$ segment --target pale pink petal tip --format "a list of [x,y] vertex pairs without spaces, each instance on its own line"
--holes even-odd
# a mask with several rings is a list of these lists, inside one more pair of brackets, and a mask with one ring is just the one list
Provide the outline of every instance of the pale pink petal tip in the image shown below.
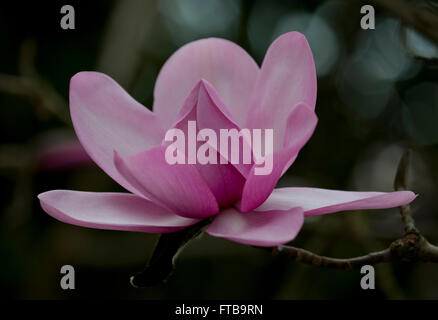
[[290,188],[281,188],[275,189],[269,197],[257,210],[265,211],[268,210],[286,210],[293,207],[299,206],[303,208],[305,216],[318,215],[349,210],[359,210],[382,209],[391,208],[405,205],[413,201],[418,196],[410,191],[399,191],[386,193],[380,192],[359,192],[312,188],[298,188],[292,187]]

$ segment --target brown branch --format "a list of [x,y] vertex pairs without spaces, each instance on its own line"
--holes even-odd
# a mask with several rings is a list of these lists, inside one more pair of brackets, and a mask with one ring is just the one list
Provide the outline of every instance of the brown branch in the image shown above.
[[[409,170],[409,167],[411,159],[411,151],[407,150],[403,155],[399,163],[394,183],[394,189],[398,191],[407,190],[407,182]],[[400,213],[402,217],[402,221],[405,227],[405,233],[419,233],[415,226],[415,222],[412,216],[411,212],[410,205],[400,206]]]
[[338,269],[351,270],[359,268],[367,264],[377,264],[377,263],[393,261],[390,249],[386,249],[381,251],[375,252],[362,256],[345,259],[341,259],[324,256],[321,256],[307,250],[290,246],[277,246],[279,247],[269,248],[273,255],[283,255],[292,260],[319,267],[335,268]]
[[381,251],[373,252],[366,255],[350,258],[342,259],[324,256],[319,255],[304,249],[291,246],[279,246],[272,248],[266,248],[274,255],[282,255],[292,260],[319,267],[333,268],[338,269],[351,270],[360,268],[364,265],[374,265],[380,263],[400,261],[409,262],[438,262],[438,247],[431,244],[421,235],[414,233],[410,233],[395,241],[387,248]]
[[[287,257],[291,260],[313,265],[313,266],[351,270],[359,268],[365,265],[374,265],[379,263],[399,261],[412,262],[438,262],[438,247],[429,243],[425,237],[419,232],[415,225],[409,204],[400,208],[402,218],[405,228],[405,233],[403,237],[392,242],[390,246],[384,250],[370,253],[366,255],[357,257],[342,259],[324,256],[319,255],[304,249],[285,245],[263,249],[270,251],[274,255],[283,255]],[[394,184],[396,190],[404,190],[406,189],[409,166],[412,151],[408,150],[403,155],[399,164]]]

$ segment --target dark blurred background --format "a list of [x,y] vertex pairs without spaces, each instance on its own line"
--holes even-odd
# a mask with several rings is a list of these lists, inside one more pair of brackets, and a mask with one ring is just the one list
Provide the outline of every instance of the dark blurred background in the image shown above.
[[[314,135],[293,166],[280,181],[280,186],[308,186],[348,190],[391,191],[398,160],[405,148],[413,148],[413,157],[409,188],[420,195],[413,204],[413,213],[419,228],[432,243],[438,243],[437,187],[438,183],[438,110],[437,43],[404,23],[407,19],[374,1],[376,12],[376,30],[360,29],[362,1],[333,1],[145,0],[121,1],[17,2],[0,5],[0,177],[0,293],[2,297],[41,299],[99,298],[180,299],[263,299],[404,298],[423,299],[438,298],[438,264],[385,264],[376,266],[376,290],[363,291],[360,287],[361,272],[323,269],[287,261],[261,250],[206,235],[190,244],[177,259],[175,272],[166,284],[144,289],[135,289],[129,285],[129,276],[142,269],[153,250],[157,235],[87,229],[58,222],[43,212],[36,197],[38,193],[53,189],[67,189],[91,191],[119,191],[123,190],[88,159],[75,138],[68,112],[68,87],[70,77],[78,71],[95,70],[109,74],[140,102],[150,109],[155,78],[166,59],[183,44],[196,39],[213,36],[232,40],[247,50],[260,65],[268,45],[280,34],[292,30],[303,32],[309,41],[315,58],[318,77],[317,113],[320,120]],[[403,233],[403,226],[397,209],[366,212],[348,212],[307,219],[304,228],[293,244],[330,257],[349,257],[383,249]],[[74,265],[76,272],[76,290],[64,291],[59,287],[60,267],[65,264]],[[74,5],[76,30],[62,30],[60,7],[65,4]],[[420,5],[436,17],[438,8],[436,1],[409,1]],[[398,7],[406,2],[396,0]]]

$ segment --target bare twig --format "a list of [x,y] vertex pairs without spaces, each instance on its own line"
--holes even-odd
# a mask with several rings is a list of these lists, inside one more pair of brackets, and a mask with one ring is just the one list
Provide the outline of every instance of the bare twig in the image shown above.
[[366,264],[375,264],[383,262],[388,262],[393,260],[390,249],[389,248],[381,251],[375,252],[362,256],[346,259],[341,259],[324,256],[319,255],[304,249],[290,246],[280,246],[273,248],[267,248],[275,255],[284,255],[292,260],[308,264],[319,267],[324,267],[348,270],[356,269]]
[[[407,183],[409,168],[411,157],[411,151],[407,150],[403,155],[399,163],[394,183],[394,189],[398,191],[407,190]],[[409,205],[405,205],[400,207],[400,212],[402,217],[402,221],[405,227],[405,233],[418,232],[417,228],[416,230],[414,219],[412,217],[411,210]]]

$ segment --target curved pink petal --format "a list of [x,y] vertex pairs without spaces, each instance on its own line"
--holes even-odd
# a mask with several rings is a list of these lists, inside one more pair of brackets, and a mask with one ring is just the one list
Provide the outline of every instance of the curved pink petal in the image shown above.
[[306,104],[310,109],[314,110],[316,99],[316,93],[317,87],[315,66],[311,50],[305,37],[301,34],[297,32],[290,32],[282,35],[273,42],[266,53],[257,82],[254,89],[251,101],[251,110],[248,117],[247,126],[251,128],[275,128],[274,135],[274,140],[282,139],[286,124],[286,120],[292,108],[300,103]]
[[302,227],[304,216],[301,208],[294,208],[287,210],[277,210],[262,212],[254,212],[242,213],[232,208],[223,211],[215,218],[206,231],[210,235],[249,245],[264,246],[274,246],[286,243],[294,239]]
[[[192,135],[195,140],[200,130],[206,128],[213,132],[216,136],[216,143],[210,144],[210,141],[194,142],[193,147],[196,142],[195,156],[199,147],[206,143],[211,146],[210,151],[215,153],[216,164],[200,164],[197,159],[193,159],[197,169],[205,180],[209,188],[214,195],[220,207],[224,207],[231,206],[235,203],[240,200],[245,180],[243,173],[248,173],[251,167],[251,163],[246,165],[241,162],[237,164],[231,164],[230,162],[220,163],[224,159],[219,152],[220,129],[230,129],[241,130],[233,120],[231,114],[224,104],[215,90],[206,80],[200,80],[191,91],[180,110],[176,121],[172,128],[178,129],[185,133],[186,141],[185,158],[188,163],[189,156],[189,139],[191,139],[191,133],[189,131],[189,121],[196,121],[196,128],[192,127],[194,131]],[[163,144],[168,145],[168,141]]]
[[86,192],[63,190],[53,190],[38,195],[42,208],[51,216],[63,222],[75,225],[92,228],[114,230],[134,231],[154,233],[164,233],[177,231],[194,224],[198,222],[198,220],[181,217],[145,199],[132,194],[122,193],[104,193]]
[[294,160],[297,154],[294,149],[289,148],[273,152],[273,163],[272,172],[267,175],[255,175],[255,169],[256,165],[251,169],[244,186],[241,201],[238,205],[239,210],[243,212],[247,212],[256,208],[266,200],[274,189],[283,172],[283,169],[289,161]]
[[279,179],[295,160],[300,150],[312,135],[317,123],[317,118],[313,111],[304,104],[299,104],[292,109],[287,120],[287,126],[283,141],[283,147],[273,153],[273,171],[268,175],[255,175],[256,164],[251,170],[248,176],[243,190],[242,199],[239,207],[241,211],[245,212],[256,208],[266,200],[274,189]]
[[209,128],[215,131],[217,136],[219,137],[219,129],[235,129],[240,130],[232,115],[213,86],[209,82],[204,79],[200,79],[195,85],[185,99],[184,102],[178,112],[172,128],[177,128],[187,132],[187,121],[197,121],[197,129]]
[[143,152],[123,158],[123,160],[116,152],[114,155],[114,162],[121,175],[145,196],[149,199],[165,206],[177,214],[185,217],[198,219],[207,217],[215,214],[219,211],[217,202],[205,181],[194,165],[186,164],[181,165],[177,164],[171,165],[166,162],[165,155],[166,146],[159,146]]
[[240,200],[245,181],[244,177],[230,164],[213,164],[197,165],[197,169],[204,179],[215,198],[218,204],[222,208],[232,206]]
[[169,58],[162,68],[156,82],[154,92],[154,112],[169,125],[174,122],[176,114],[191,90],[200,79],[206,79],[215,87],[238,123],[242,124],[246,119],[249,109],[249,99],[259,72],[259,68],[252,58],[239,46],[227,40],[213,38],[209,38],[192,42],[182,47]]
[[314,131],[317,124],[318,119],[316,115],[305,103],[300,103],[293,107],[287,117],[285,130],[280,141],[282,142],[281,148],[286,148],[293,147],[297,149],[301,149],[305,145],[312,135]]
[[87,152],[96,163],[110,176],[116,181],[131,192],[138,193],[118,172],[114,166],[113,159],[113,150],[116,149],[123,156],[139,152],[160,144],[164,131],[161,124],[157,117],[149,110],[137,102],[111,78],[103,74],[95,72],[81,72],[73,76],[70,82],[70,110],[73,123],[77,136]]
[[[219,147],[220,130],[234,130],[239,133],[241,129],[239,126],[234,120],[232,115],[213,86],[205,80],[201,80],[197,109],[196,111],[197,115],[196,119],[200,130],[201,129],[206,128],[211,129],[215,132],[218,138],[218,143],[217,147]],[[239,158],[239,162],[231,164],[246,178],[254,163],[251,157],[251,162],[247,164],[243,163],[243,146],[247,147],[250,153],[252,152],[251,147],[251,142],[243,138],[240,139]],[[225,151],[220,148],[217,148],[221,155],[227,159],[232,159],[232,154],[231,143],[229,140],[229,147],[226,154],[222,153]]]
[[286,210],[298,206],[303,208],[305,216],[317,215],[349,210],[378,209],[383,209],[401,206],[409,203],[415,199],[416,195],[410,191],[400,191],[387,193],[379,192],[361,192],[343,191],[314,188],[301,188],[291,187],[289,188],[281,188],[275,189],[266,201],[257,210],[265,211],[268,210]]

